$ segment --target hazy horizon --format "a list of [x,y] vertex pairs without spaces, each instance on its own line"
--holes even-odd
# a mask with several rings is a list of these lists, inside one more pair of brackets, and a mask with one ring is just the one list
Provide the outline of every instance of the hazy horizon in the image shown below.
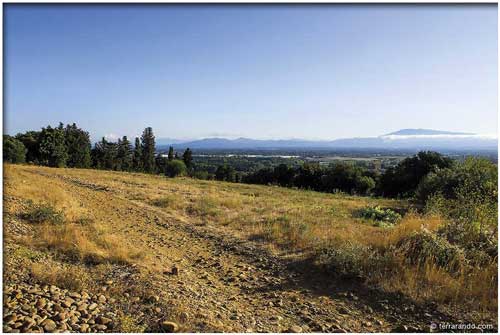
[[421,128],[497,135],[497,57],[497,5],[244,5],[40,5],[6,4],[4,8],[5,78],[4,132],[12,134],[59,123],[76,123],[91,134],[93,141],[102,137],[139,136],[145,126],[153,126],[156,137],[188,140],[212,137],[235,138],[329,140],[354,137],[375,137],[406,128]]

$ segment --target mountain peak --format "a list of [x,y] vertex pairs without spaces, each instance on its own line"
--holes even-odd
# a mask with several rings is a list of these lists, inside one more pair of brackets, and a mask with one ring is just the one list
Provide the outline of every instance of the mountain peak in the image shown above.
[[397,135],[406,136],[413,135],[411,136],[420,135],[474,135],[473,133],[457,132],[443,131],[439,130],[425,129],[417,128],[419,129],[408,128],[410,129],[403,129],[387,134],[381,136],[392,136]]

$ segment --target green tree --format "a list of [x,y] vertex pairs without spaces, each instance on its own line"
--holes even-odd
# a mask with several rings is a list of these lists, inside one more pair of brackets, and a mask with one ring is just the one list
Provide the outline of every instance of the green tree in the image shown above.
[[355,183],[355,187],[356,193],[360,194],[365,195],[369,194],[375,187],[376,183],[375,183],[374,179],[368,176],[360,176],[356,178]]
[[17,134],[15,138],[21,141],[27,150],[26,157],[27,162],[39,163],[40,159],[40,153],[39,149],[40,139],[40,131],[29,131]]
[[167,166],[168,159],[161,154],[160,153],[156,156],[155,160],[156,170],[157,173],[164,174],[166,169],[166,164]]
[[142,157],[142,162],[144,171],[148,173],[155,173],[155,138],[151,127],[146,127],[141,137]]
[[138,171],[139,172],[143,170],[142,157],[142,149],[141,145],[140,140],[137,136],[135,139],[135,146],[133,154],[133,159],[132,163],[134,171]]
[[223,181],[234,182],[236,179],[236,173],[235,169],[231,166],[230,166],[226,164],[218,166],[215,172],[215,179],[218,180]]
[[171,161],[174,159],[174,149],[171,145],[169,148],[168,155],[168,160]]
[[26,155],[27,151],[23,143],[17,139],[13,137],[8,135],[3,135],[3,158],[4,162],[15,163],[24,163],[26,159]]
[[190,170],[192,167],[192,162],[193,160],[192,155],[192,151],[188,148],[187,148],[184,153],[183,156],[183,160],[188,170]]
[[67,162],[68,156],[66,144],[65,139],[65,133],[62,122],[57,128],[52,128],[50,125],[42,129],[40,136],[40,155],[41,163],[53,167],[65,167]]
[[65,129],[65,143],[67,150],[68,155],[67,164],[68,167],[82,168],[86,168],[90,167],[91,163],[91,153],[90,155],[91,147],[89,133],[77,127],[75,123],[71,125],[67,125]]
[[186,166],[182,160],[170,160],[172,161],[167,161],[165,170],[165,174],[169,177],[174,177],[182,175],[183,175],[187,172]]
[[413,196],[416,189],[421,180],[429,173],[440,169],[451,168],[453,161],[449,158],[444,156],[436,152],[426,151],[421,151],[415,156],[406,158],[393,168],[389,168],[380,178],[379,193],[384,196],[392,197],[396,197],[400,196],[405,197]]
[[128,136],[123,136],[121,140],[118,141],[117,155],[117,159],[120,167],[119,170],[126,171],[130,171],[133,167],[133,155],[132,148],[130,142],[127,137]]
[[96,144],[93,153],[94,166],[99,169],[114,170],[118,170],[120,167],[119,162],[117,158],[118,148],[118,143],[109,142],[103,137],[101,141]]

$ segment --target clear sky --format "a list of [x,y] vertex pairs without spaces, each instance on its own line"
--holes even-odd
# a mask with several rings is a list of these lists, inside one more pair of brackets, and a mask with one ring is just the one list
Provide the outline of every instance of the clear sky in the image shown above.
[[403,128],[422,128],[496,134],[498,106],[497,87],[497,5],[310,5],[294,6],[204,5],[8,5],[4,6],[4,99],[4,129],[11,134],[52,124],[74,122],[91,133],[93,140],[105,135],[137,136],[145,126],[152,126],[157,137],[189,139],[215,136],[230,137],[330,139],[358,136],[376,136]]

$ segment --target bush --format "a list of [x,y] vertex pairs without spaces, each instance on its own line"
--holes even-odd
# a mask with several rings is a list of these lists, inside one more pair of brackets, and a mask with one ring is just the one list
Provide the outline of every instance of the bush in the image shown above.
[[497,186],[498,176],[497,166],[485,158],[479,158],[469,157],[463,162],[457,164],[452,168],[442,169],[429,173],[420,183],[416,192],[416,198],[424,204],[430,196],[439,193],[448,199],[457,199],[461,192],[466,192],[471,195],[479,195],[486,200],[492,201],[496,201],[497,194],[498,190]]
[[364,208],[360,210],[360,216],[364,218],[376,221],[379,226],[391,226],[395,224],[401,220],[401,215],[391,209],[387,208],[385,209],[377,205],[373,207],[371,206]]
[[350,278],[367,278],[377,276],[377,275],[391,270],[394,266],[393,262],[394,260],[390,254],[382,254],[372,247],[350,241],[346,241],[336,245],[332,245],[320,248],[316,254],[317,263],[327,271],[338,276]]
[[426,230],[420,230],[422,231],[415,232],[399,241],[396,246],[397,250],[403,254],[408,262],[414,265],[423,265],[430,262],[451,272],[457,272],[464,263],[465,258],[463,251],[458,246],[450,244],[446,239]]
[[166,162],[165,173],[168,177],[174,177],[184,175],[186,174],[187,170],[185,163],[181,160],[173,160],[171,161]]
[[3,158],[4,162],[15,163],[23,163],[25,162],[27,150],[22,142],[8,135],[4,135],[3,140]]
[[28,204],[28,209],[23,215],[22,213],[22,218],[32,223],[39,224],[44,223],[59,224],[63,223],[65,219],[64,217],[64,213],[55,209],[51,206],[47,204],[34,204],[31,200]]
[[163,196],[165,197],[158,198],[151,201],[151,204],[158,207],[166,208],[173,207],[174,203],[175,205],[175,200],[176,200],[174,196]]

